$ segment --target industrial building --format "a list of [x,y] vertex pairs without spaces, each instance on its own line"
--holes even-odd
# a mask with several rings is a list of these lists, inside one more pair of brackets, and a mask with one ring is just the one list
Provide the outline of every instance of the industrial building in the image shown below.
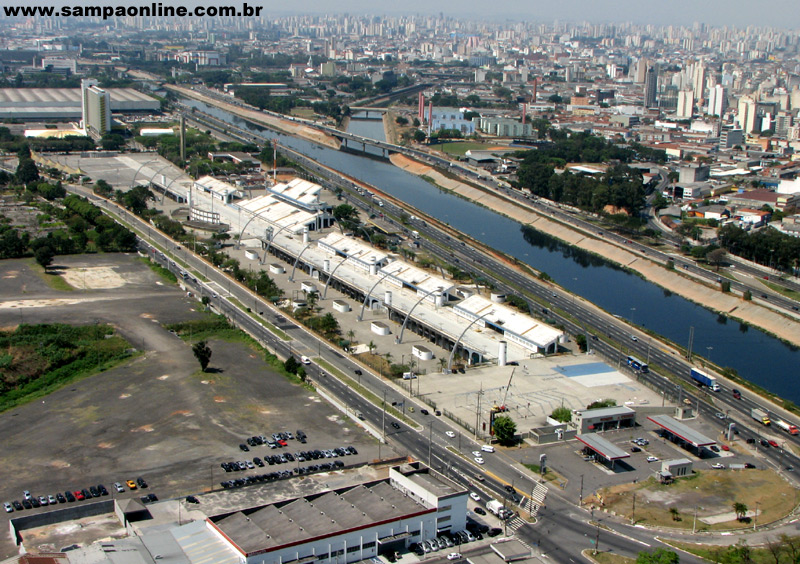
[[463,530],[466,525],[468,491],[418,463],[407,463],[390,469],[388,480],[378,480],[226,514],[209,517],[206,522],[210,532],[229,544],[249,564],[300,564],[316,562],[335,562],[345,564],[359,561],[404,549],[411,543],[435,538],[440,532]]
[[[107,539],[69,552],[69,562],[103,564],[119,563],[142,564],[162,559],[187,564],[210,562],[221,564],[348,564],[406,550],[410,544],[434,538],[444,532],[464,530],[466,526],[468,490],[419,462],[408,462],[388,468],[388,476],[355,481],[360,471],[337,473],[322,479],[307,478],[302,495],[286,495],[286,488],[271,484],[252,487],[247,496],[236,496],[228,491],[199,495],[200,503],[194,508],[184,507],[184,518],[180,519],[182,499],[143,506],[135,500],[109,500],[79,507],[86,515],[102,512],[115,513],[131,534],[122,539]],[[24,537],[24,531],[39,523],[24,523],[12,519],[12,528]],[[70,520],[83,516],[62,512]],[[53,523],[43,515],[42,523]]]
[[[83,108],[82,89],[54,88],[9,88],[0,90],[0,118],[15,119],[29,121],[46,119],[79,120],[83,118]],[[110,113],[147,113],[160,111],[160,104],[158,100],[131,88],[110,88],[104,90],[108,93]]]

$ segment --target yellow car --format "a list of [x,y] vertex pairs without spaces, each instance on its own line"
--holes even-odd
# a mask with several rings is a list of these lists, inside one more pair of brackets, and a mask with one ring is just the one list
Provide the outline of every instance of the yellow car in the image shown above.
[[137,485],[135,481],[131,480],[127,480],[126,483],[126,484],[130,490],[135,490],[137,489]]

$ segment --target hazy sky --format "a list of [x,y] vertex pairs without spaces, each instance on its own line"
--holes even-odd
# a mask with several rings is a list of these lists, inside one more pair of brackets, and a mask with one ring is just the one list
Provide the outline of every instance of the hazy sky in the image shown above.
[[800,2],[796,0],[539,0],[504,0],[500,2],[483,0],[377,0],[300,0],[290,4],[276,5],[265,1],[266,11],[296,10],[300,12],[319,12],[364,14],[434,13],[442,12],[447,15],[471,18],[476,16],[495,20],[516,19],[550,22],[556,19],[567,21],[620,22],[689,25],[696,21],[714,26],[733,25],[744,27],[748,25],[800,28]]

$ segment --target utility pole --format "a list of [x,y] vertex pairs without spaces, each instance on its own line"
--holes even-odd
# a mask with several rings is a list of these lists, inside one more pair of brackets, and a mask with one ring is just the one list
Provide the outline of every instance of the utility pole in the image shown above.
[[636,494],[634,491],[632,499],[632,511],[631,524],[635,524],[635,518],[636,498]]
[[579,503],[579,507],[582,507],[583,488],[584,484],[584,476],[582,473],[581,478],[580,486]]
[[385,418],[386,412],[386,398],[387,390],[388,389],[384,388],[382,408],[382,432],[383,442],[386,442]]
[[595,547],[594,552],[595,556],[598,553],[599,549],[599,522],[600,521],[596,522],[596,528]]
[[482,389],[482,381],[481,383],[480,390],[477,395],[476,414],[475,437],[476,441],[478,438],[480,419],[480,413],[481,399],[483,394]]
[[693,528],[693,534],[697,533],[696,532],[696,528],[697,512],[698,507],[696,505],[695,507],[694,513]]
[[753,525],[753,531],[755,531],[757,526],[757,522],[759,503],[761,502],[757,501],[756,503],[756,507],[754,516]]
[[689,342],[688,347],[688,351],[687,358],[691,363],[692,359],[692,351],[693,341],[694,327],[690,326]]
[[430,469],[432,462],[432,436],[433,422],[431,422],[429,430],[429,439],[428,460],[428,466]]

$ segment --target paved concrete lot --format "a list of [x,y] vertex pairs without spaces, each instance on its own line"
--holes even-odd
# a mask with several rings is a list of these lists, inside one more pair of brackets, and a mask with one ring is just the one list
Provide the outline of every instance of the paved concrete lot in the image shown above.
[[[102,267],[105,273],[99,280],[117,277],[125,282],[122,286],[64,292],[51,290],[23,261],[0,261],[0,316],[6,324],[52,322],[78,323],[104,322],[113,324],[137,349],[145,349],[145,354],[122,366],[69,385],[43,399],[0,414],[0,438],[4,447],[0,453],[0,501],[19,499],[26,488],[35,495],[52,494],[103,483],[111,492],[113,483],[143,476],[160,499],[217,489],[220,481],[278,467],[226,474],[219,464],[223,461],[246,460],[266,454],[269,447],[257,447],[246,453],[237,446],[250,436],[302,429],[308,434],[308,444],[302,445],[293,439],[281,452],[354,445],[360,453],[343,460],[350,465],[376,458],[378,444],[353,423],[314,394],[269,371],[259,355],[242,345],[212,340],[211,373],[202,374],[189,346],[166,330],[161,325],[198,316],[197,302],[186,297],[176,286],[165,283],[133,255],[59,256],[56,262],[76,272]],[[15,550],[7,535],[0,546],[0,556],[13,555]],[[383,448],[383,456],[392,456],[391,450]],[[47,508],[22,511],[27,514]],[[140,495],[126,491],[122,496]]]
[[[630,457],[617,463],[614,471],[602,464],[585,460],[581,451],[584,445],[575,440],[542,446],[505,449],[498,447],[499,451],[522,463],[539,465],[539,454],[547,454],[547,465],[561,476],[563,480],[551,485],[562,490],[577,503],[582,490],[584,499],[590,496],[599,488],[647,479],[661,468],[661,461],[682,458],[693,460],[695,470],[703,471],[710,470],[712,464],[721,463],[727,467],[731,464],[754,463],[759,469],[766,466],[762,458],[757,454],[753,445],[746,445],[744,440],[726,441],[720,434],[721,426],[718,422],[696,418],[682,421],[691,428],[723,444],[729,445],[730,451],[721,450],[717,453],[706,451],[705,456],[701,458],[656,434],[656,426],[643,416],[636,416],[639,424],[636,428],[605,432],[602,437],[629,453]],[[637,453],[631,453],[632,439],[643,438],[650,442]],[[648,455],[659,458],[658,462],[647,462]]]
[[[481,411],[484,415],[492,405],[506,404],[520,431],[545,425],[545,418],[562,405],[571,409],[583,409],[594,401],[613,397],[619,405],[634,407],[641,405],[661,405],[662,396],[636,380],[634,375],[623,366],[618,369],[609,366],[593,355],[562,355],[521,361],[518,366],[491,366],[466,370],[465,374],[446,375],[434,372],[420,378],[414,385],[414,392],[429,398],[439,407],[474,425],[479,394],[482,390]],[[513,371],[513,378],[507,392],[507,389]]]

